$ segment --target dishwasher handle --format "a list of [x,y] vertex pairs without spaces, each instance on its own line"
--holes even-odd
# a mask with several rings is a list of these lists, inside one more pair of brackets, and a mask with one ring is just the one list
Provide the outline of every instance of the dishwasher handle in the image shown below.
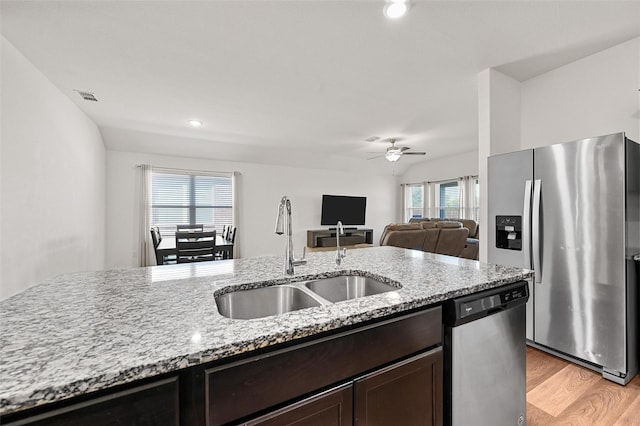
[[507,304],[504,304],[499,307],[488,310],[486,316],[489,316],[503,311],[507,309]]

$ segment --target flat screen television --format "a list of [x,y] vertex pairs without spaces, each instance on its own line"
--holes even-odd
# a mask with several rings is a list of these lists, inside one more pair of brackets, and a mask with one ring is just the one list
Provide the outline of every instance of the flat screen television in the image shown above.
[[324,194],[322,198],[321,226],[335,226],[339,220],[344,226],[355,225],[364,225],[366,212],[366,197],[358,196],[351,196],[329,195]]

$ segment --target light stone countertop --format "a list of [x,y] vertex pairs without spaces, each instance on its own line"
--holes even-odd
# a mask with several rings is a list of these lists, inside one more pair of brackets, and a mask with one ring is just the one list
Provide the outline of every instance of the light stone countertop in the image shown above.
[[[533,271],[486,264],[474,261],[391,247],[374,247],[349,251],[340,268],[336,268],[333,252],[308,253],[306,265],[298,266],[294,277],[284,277],[282,257],[270,256],[212,262],[67,274],[45,281],[0,303],[0,415],[12,412],[242,353],[423,306],[433,305],[454,297],[532,277]],[[403,286],[396,291],[253,320],[234,320],[219,315],[215,301],[217,292],[297,281],[346,273],[353,273],[391,280]]]

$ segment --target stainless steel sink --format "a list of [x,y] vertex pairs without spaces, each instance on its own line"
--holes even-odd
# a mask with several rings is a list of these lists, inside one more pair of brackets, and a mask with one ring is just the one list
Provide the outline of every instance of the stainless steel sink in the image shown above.
[[293,286],[285,285],[280,285],[226,293],[217,297],[216,302],[221,315],[234,319],[249,319],[260,318],[293,311],[306,308],[320,306],[321,303],[301,289]]
[[398,288],[388,284],[369,277],[359,276],[346,275],[310,281],[303,283],[306,287],[323,298],[332,302],[336,302],[398,290]]
[[240,290],[221,294],[215,298],[219,313],[224,316],[234,319],[255,319],[323,305],[398,290],[397,287],[369,277],[350,275],[342,275],[334,277],[258,288],[247,290]]

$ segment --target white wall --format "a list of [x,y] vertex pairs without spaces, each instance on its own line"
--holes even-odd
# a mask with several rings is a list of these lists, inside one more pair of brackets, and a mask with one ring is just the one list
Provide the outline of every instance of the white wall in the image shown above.
[[623,131],[627,132],[627,136],[636,141],[640,141],[640,105],[639,101],[640,75],[640,37],[626,42],[551,71],[521,83],[522,110],[522,148],[542,146]]
[[[478,74],[479,125],[478,161],[480,192],[480,218],[479,222],[480,230],[488,230],[488,186],[487,181],[488,171],[487,160],[488,156],[519,150],[521,134],[521,106],[520,83],[512,78],[501,73],[494,69],[488,69]],[[479,251],[479,260],[487,262],[487,238],[480,238]]]
[[107,268],[135,266],[137,242],[134,237],[137,233],[137,222],[135,210],[135,198],[136,164],[149,164],[153,166],[193,170],[229,172],[240,171],[239,218],[237,240],[242,257],[284,253],[285,237],[276,235],[274,229],[278,202],[283,195],[288,195],[292,203],[293,240],[297,255],[301,254],[302,247],[306,245],[306,229],[320,229],[321,194],[367,196],[366,227],[374,229],[374,242],[378,241],[380,233],[385,225],[395,220],[397,186],[395,180],[390,176],[254,164],[182,157],[176,157],[107,150]]
[[421,162],[411,166],[400,178],[401,183],[418,183],[426,181],[435,181],[453,179],[463,176],[477,175],[478,171],[478,151],[475,150],[466,152],[427,161]]
[[97,126],[3,37],[1,43],[1,154],[0,183],[1,187],[0,244],[0,299],[6,298],[47,278],[63,273],[104,268],[105,254],[105,151]]

